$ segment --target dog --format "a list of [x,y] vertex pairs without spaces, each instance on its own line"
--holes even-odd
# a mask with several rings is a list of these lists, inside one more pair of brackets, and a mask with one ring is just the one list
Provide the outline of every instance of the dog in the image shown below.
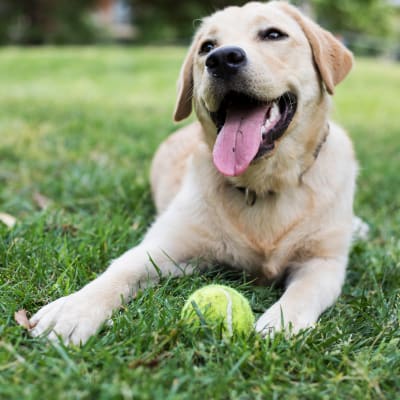
[[285,289],[280,299],[263,313],[254,327],[263,336],[280,331],[292,333],[314,326],[321,313],[333,304],[341,293],[352,238],[353,206],[357,165],[351,141],[343,130],[328,119],[334,88],[348,75],[353,63],[352,54],[331,34],[305,16],[296,8],[284,2],[273,1],[268,3],[251,2],[241,7],[229,7],[203,19],[181,69],[174,119],[179,122],[189,116],[194,108],[198,121],[174,133],[162,143],[155,155],[151,169],[152,194],[159,215],[141,243],[113,261],[104,273],[78,291],[44,306],[30,319],[32,336],[46,335],[51,339],[77,344],[86,342],[122,303],[133,298],[138,289],[158,281],[161,276],[181,276],[195,270],[190,261],[198,258],[205,265],[215,262],[242,269],[259,278],[264,284],[285,277]]

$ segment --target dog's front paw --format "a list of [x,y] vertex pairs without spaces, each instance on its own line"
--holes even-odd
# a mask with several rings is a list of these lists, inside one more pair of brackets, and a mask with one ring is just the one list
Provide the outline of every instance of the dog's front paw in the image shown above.
[[315,326],[316,318],[306,311],[299,312],[294,309],[288,309],[288,307],[283,306],[281,302],[278,301],[265,312],[257,321],[254,329],[263,336],[272,336],[277,332],[283,331],[287,334],[295,334],[304,329],[305,329]]
[[85,343],[98,329],[105,320],[111,315],[111,311],[100,302],[81,290],[75,293],[57,300],[43,307],[30,319],[30,323],[33,327],[30,332],[33,337],[45,335],[51,340],[61,340],[66,344],[72,343],[76,345]]

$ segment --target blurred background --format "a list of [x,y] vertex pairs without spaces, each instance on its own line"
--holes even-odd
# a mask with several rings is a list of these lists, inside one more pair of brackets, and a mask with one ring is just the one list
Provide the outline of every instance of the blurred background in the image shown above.
[[[49,44],[56,45],[79,44],[141,43],[152,44],[185,44],[189,41],[198,19],[228,5],[245,4],[245,0],[186,0],[178,3],[174,0],[0,0],[0,45],[42,45]],[[400,0],[295,0],[292,1],[328,29],[336,33],[358,55],[381,56],[400,60]]]

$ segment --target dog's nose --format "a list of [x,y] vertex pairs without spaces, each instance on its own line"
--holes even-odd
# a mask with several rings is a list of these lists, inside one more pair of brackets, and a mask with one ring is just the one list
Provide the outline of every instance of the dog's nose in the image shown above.
[[219,48],[212,51],[208,56],[205,63],[208,70],[211,75],[218,78],[228,79],[239,71],[242,67],[246,65],[247,61],[246,53],[242,48],[235,46],[227,46]]

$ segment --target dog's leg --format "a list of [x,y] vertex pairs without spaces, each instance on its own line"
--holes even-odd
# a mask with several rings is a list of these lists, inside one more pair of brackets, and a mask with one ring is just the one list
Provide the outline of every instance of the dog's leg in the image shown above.
[[332,305],[339,295],[344,281],[347,259],[329,259],[317,258],[296,266],[288,280],[287,286],[285,291],[281,298],[264,313],[258,320],[256,324],[256,330],[263,335],[274,334],[274,332],[284,330],[287,332],[296,333],[301,330],[313,326],[322,312]]
[[178,204],[177,207],[171,207],[162,215],[158,219],[149,231],[141,244],[127,252],[112,262],[108,269],[96,279],[78,291],[68,296],[63,297],[43,307],[30,320],[31,324],[36,326],[31,331],[33,337],[44,334],[54,341],[59,336],[66,344],[71,343],[77,344],[83,343],[96,332],[103,322],[111,316],[113,310],[133,297],[139,288],[155,282],[162,276],[172,275],[177,276],[191,272],[190,266],[185,270],[180,264],[196,256],[201,239],[193,226],[193,217],[188,210]]

